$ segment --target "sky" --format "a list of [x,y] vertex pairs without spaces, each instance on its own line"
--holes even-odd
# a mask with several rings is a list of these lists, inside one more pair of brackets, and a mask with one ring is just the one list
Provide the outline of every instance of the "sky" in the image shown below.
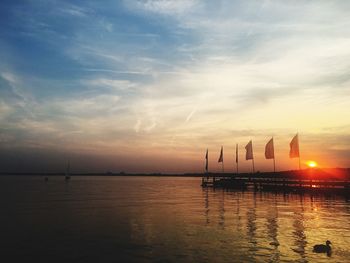
[[245,145],[252,139],[256,170],[269,172],[272,168],[272,160],[264,159],[264,146],[274,136],[276,170],[298,169],[298,160],[289,158],[289,143],[295,134],[299,133],[301,161],[303,168],[307,160],[314,160],[322,167],[350,167],[350,1],[275,1],[271,0],[247,1],[220,0],[216,1],[194,0],[61,1],[47,0],[10,1],[2,0],[0,7],[0,172],[19,171],[45,172],[62,171],[69,160],[73,172],[156,172],[169,173],[204,172],[205,152],[209,148],[209,171],[221,171],[221,165],[217,161],[223,145],[225,172],[235,171],[235,145],[239,144],[239,166],[241,171],[251,171],[251,162],[245,160]]

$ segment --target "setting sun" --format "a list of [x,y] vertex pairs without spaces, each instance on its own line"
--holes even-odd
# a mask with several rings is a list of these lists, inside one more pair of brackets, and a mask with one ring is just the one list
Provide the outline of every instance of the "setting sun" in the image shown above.
[[310,168],[314,168],[317,167],[317,163],[314,161],[308,161],[307,164]]

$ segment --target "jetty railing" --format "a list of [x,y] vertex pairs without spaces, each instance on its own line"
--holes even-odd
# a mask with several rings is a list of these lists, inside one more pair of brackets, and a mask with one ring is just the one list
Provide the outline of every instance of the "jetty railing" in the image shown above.
[[332,169],[333,173],[329,173],[329,171],[317,170],[289,171],[270,173],[238,174],[208,174],[202,178],[202,186],[207,187],[242,188],[254,187],[254,189],[265,190],[321,190],[344,191],[350,191],[350,178],[349,169]]

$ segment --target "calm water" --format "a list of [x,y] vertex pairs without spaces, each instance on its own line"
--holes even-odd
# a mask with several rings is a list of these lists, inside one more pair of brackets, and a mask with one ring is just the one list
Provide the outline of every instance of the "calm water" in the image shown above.
[[[204,189],[200,188],[200,178],[118,177],[74,177],[67,184],[62,177],[51,178],[46,184],[42,177],[0,177],[0,203],[1,207],[0,222],[0,255],[2,262],[28,261],[35,258],[39,262],[284,262],[350,262],[350,203],[345,197],[287,194],[261,193]],[[333,242],[333,253],[330,257],[312,252],[312,245],[324,242],[328,239]]]

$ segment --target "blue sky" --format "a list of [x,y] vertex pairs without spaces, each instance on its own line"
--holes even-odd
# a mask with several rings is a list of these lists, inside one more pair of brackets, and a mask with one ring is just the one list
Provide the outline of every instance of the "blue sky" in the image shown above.
[[[28,168],[44,166],[52,170],[59,169],[67,159],[74,159],[75,170],[115,170],[155,172],[173,172],[202,171],[203,154],[208,146],[213,155],[211,167],[219,170],[216,161],[220,146],[224,145],[231,163],[235,144],[240,143],[242,157],[245,144],[253,138],[258,166],[263,170],[270,169],[269,162],[263,159],[264,145],[271,136],[275,136],[276,154],[279,158],[278,169],[294,168],[296,162],[288,159],[288,143],[296,131],[300,133],[304,160],[314,159],[325,166],[349,166],[350,148],[349,98],[350,92],[350,4],[346,1],[198,1],[194,0],[115,1],[0,1],[0,144],[2,160],[18,159],[9,165],[4,161],[0,163],[4,170],[13,170],[24,161]],[[249,164],[242,162],[242,169],[249,169]],[[88,166],[84,161],[85,156],[89,161]]]

